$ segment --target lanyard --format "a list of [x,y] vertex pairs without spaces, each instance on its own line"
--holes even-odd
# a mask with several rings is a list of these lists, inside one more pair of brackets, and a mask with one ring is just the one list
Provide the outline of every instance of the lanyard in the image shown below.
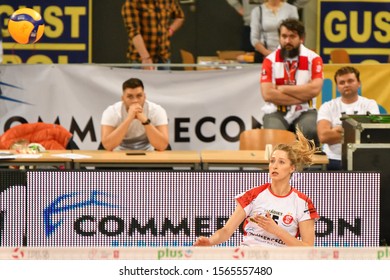
[[284,61],[284,66],[287,76],[287,81],[285,81],[286,84],[291,85],[295,85],[296,83],[296,78],[295,80],[297,70],[298,68],[298,60],[293,60],[291,61]]

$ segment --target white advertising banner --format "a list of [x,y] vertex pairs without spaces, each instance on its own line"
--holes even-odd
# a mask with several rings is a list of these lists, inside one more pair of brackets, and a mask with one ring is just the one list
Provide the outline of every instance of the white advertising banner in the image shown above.
[[[269,181],[268,172],[145,172],[85,171],[57,172],[35,171],[27,173],[27,196],[26,245],[34,247],[92,246],[127,247],[189,246],[201,235],[208,236],[224,225],[235,208],[235,196],[249,189],[263,184]],[[292,186],[310,196],[321,218],[316,223],[316,246],[333,246],[349,247],[354,246],[379,246],[379,197],[380,173],[322,173],[308,172],[294,174],[291,181]],[[243,236],[241,226],[223,246],[238,246]]]
[[[0,247],[7,246],[23,246],[23,240],[25,236],[26,230],[26,199],[27,187],[22,185],[16,185],[6,188],[3,192],[3,186],[1,186],[0,191]],[[4,176],[8,175],[1,171],[0,176]],[[1,178],[1,182],[5,178]]]
[[238,139],[240,131],[256,127],[262,120],[261,109],[263,102],[260,92],[260,67],[248,67],[239,69],[200,71],[145,71],[137,69],[119,68],[94,65],[42,65],[0,65],[0,134],[10,127],[26,122],[31,123],[39,121],[50,123],[59,123],[74,134],[74,140],[81,149],[96,149],[100,142],[100,121],[102,113],[106,107],[120,100],[122,92],[122,84],[127,78],[136,77],[144,81],[146,95],[148,99],[163,106],[167,111],[169,119],[170,145],[176,150],[224,149],[238,149]]

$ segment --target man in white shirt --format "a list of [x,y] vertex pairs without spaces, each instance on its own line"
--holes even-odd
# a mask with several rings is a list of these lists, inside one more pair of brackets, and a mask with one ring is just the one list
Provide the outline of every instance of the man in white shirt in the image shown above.
[[101,134],[103,147],[107,150],[112,150],[116,149],[125,150],[165,150],[168,146],[169,137],[168,134],[168,120],[166,111],[159,105],[146,100],[146,95],[144,91],[144,86],[142,81],[136,78],[130,78],[123,83],[122,88],[123,89],[122,100],[108,107],[103,113],[101,123]]
[[341,143],[343,138],[343,132],[342,123],[340,119],[343,113],[348,115],[357,114],[365,114],[369,112],[372,114],[379,114],[379,108],[376,101],[358,95],[358,90],[361,86],[360,81],[360,73],[356,68],[347,66],[348,67],[343,67],[336,71],[334,78],[337,88],[341,95],[341,96],[322,104],[318,112],[317,123],[317,131],[320,142],[323,143],[323,151],[327,154],[329,161],[328,170],[341,170],[341,151],[342,147]]

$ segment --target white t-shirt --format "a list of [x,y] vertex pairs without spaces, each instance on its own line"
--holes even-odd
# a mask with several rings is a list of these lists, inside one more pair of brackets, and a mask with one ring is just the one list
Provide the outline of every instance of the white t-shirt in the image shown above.
[[[293,188],[289,194],[285,196],[278,196],[272,193],[270,189],[271,185],[267,183],[263,185],[252,189],[237,196],[236,199],[237,203],[241,205],[246,213],[247,218],[256,214],[265,215],[266,212],[269,212],[271,216],[278,225],[294,237],[298,237],[299,233],[299,222],[312,219],[318,219],[319,216],[312,202],[307,196]],[[276,236],[266,231],[255,223],[246,220],[244,224],[244,237],[241,245],[246,246],[263,246],[267,247],[276,246],[286,246],[284,242]]]
[[[332,127],[342,124],[341,118],[343,114],[353,115],[354,114],[366,114],[368,111],[372,114],[379,114],[379,108],[377,103],[375,100],[366,98],[358,95],[358,100],[355,102],[350,104],[346,104],[341,101],[341,97],[336,98],[322,104],[318,112],[317,122],[321,120],[328,120],[331,124]],[[341,160],[342,146],[343,144],[340,143],[331,145],[325,144],[323,146],[323,150],[327,155],[329,159],[337,160]]]
[[[154,150],[153,146],[150,144],[148,139],[146,135],[145,128],[139,120],[134,120],[129,126],[128,130],[125,136],[120,145],[115,149],[124,150]],[[118,127],[127,117],[128,113],[124,104],[122,101],[120,101],[110,106],[103,112],[101,121],[101,125],[105,125],[114,127]],[[143,109],[143,113],[150,119],[153,126],[167,125],[168,121],[167,114],[164,108],[159,105],[152,102],[146,100]]]

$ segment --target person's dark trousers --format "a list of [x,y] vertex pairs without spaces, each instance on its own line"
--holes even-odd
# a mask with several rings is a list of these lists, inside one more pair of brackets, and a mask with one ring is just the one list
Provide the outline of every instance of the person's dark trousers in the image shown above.
[[342,170],[342,164],[341,160],[339,160],[329,159],[329,162],[327,166],[327,170],[334,171]]
[[244,51],[247,52],[254,52],[255,50],[251,43],[250,38],[250,34],[251,30],[250,26],[248,26],[244,25],[242,28],[241,49]]
[[285,120],[284,116],[285,114],[279,111],[272,113],[264,115],[263,120],[263,128],[277,129],[288,130],[294,132],[297,125],[308,140],[313,140],[318,148],[319,142],[316,128],[317,112],[316,110],[309,110],[302,113],[298,118],[294,120],[292,124],[290,124]]

